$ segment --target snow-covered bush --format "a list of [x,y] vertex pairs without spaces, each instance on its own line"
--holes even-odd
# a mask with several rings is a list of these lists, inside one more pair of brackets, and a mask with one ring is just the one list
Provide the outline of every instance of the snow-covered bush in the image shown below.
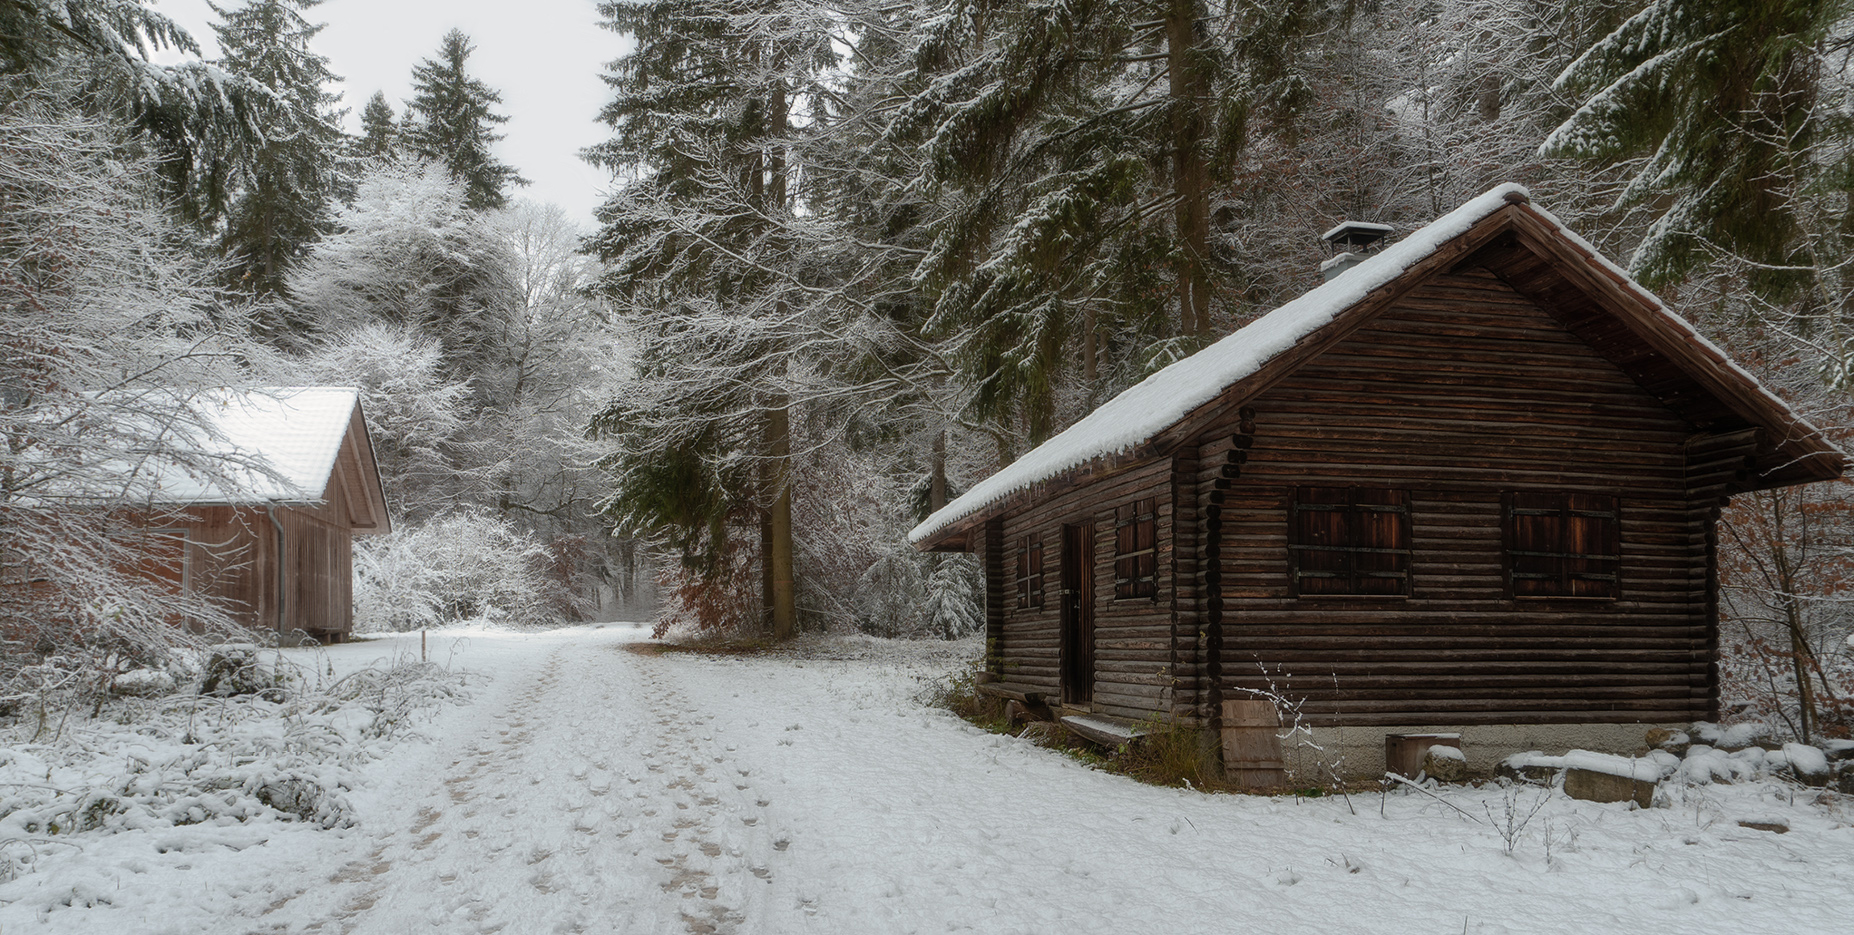
[[355,604],[357,629],[368,631],[402,631],[443,625],[471,619],[527,625],[558,618],[566,596],[563,587],[548,576],[548,552],[540,542],[500,518],[476,513],[457,513],[401,528],[383,536],[357,540],[355,551]]
[[445,375],[443,350],[436,340],[421,336],[418,326],[374,321],[330,334],[300,358],[280,362],[280,383],[353,386],[361,390],[363,408],[389,504],[402,515],[421,518],[455,502],[462,491],[481,486],[481,472],[458,471],[452,454],[461,447],[456,439],[464,425],[469,386]]
[[963,554],[922,554],[898,550],[883,556],[867,568],[858,580],[855,595],[856,624],[861,631],[881,636],[907,638],[958,639],[982,631],[984,624],[982,606],[982,580],[977,562],[972,556]]
[[179,693],[114,698],[90,711],[38,711],[0,720],[0,859],[0,882],[34,871],[40,857],[83,846],[87,838],[124,832],[147,832],[185,825],[234,826],[296,821],[331,829],[353,821],[348,795],[358,765],[378,757],[426,711],[462,698],[464,677],[433,664],[408,660],[359,670],[338,679],[321,676],[267,651],[245,653],[265,684],[290,684],[292,690],[219,696],[203,693],[197,680]]
[[855,623],[864,632],[886,637],[913,636],[921,630],[923,613],[926,602],[926,588],[915,556],[896,551],[880,557],[864,571],[857,582],[854,597]]

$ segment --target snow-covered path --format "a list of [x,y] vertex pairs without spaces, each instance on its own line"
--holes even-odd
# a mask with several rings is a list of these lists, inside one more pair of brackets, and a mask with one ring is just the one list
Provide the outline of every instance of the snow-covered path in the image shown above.
[[[445,710],[353,792],[358,826],[326,833],[282,823],[263,841],[222,848],[205,838],[171,853],[132,855],[132,835],[93,855],[89,876],[106,878],[114,862],[134,874],[110,906],[52,911],[28,920],[0,908],[0,931],[247,933],[807,933],[1474,932],[1843,932],[1854,911],[1854,818],[1844,801],[1813,804],[1815,793],[1766,783],[1688,790],[1674,808],[1634,811],[1573,801],[1537,790],[1445,790],[1452,806],[1419,794],[1318,799],[1213,796],[1136,785],[1015,738],[986,734],[916,699],[929,677],[948,663],[925,647],[852,640],[828,647],[831,658],[754,658],[640,654],[641,628],[612,626],[432,639],[438,658],[490,674],[468,705]],[[1509,851],[1499,831],[1507,801],[1540,809]],[[329,657],[341,669],[405,646],[388,642],[333,648]],[[1784,835],[1739,827],[1739,817],[1788,820]],[[155,844],[174,848],[191,829],[175,829]]]
[[760,911],[769,857],[776,849],[761,819],[764,805],[750,778],[740,774],[663,665],[623,649],[636,630],[577,630],[576,639],[512,638],[519,648],[501,647],[496,681],[488,696],[446,720],[443,742],[411,754],[426,760],[416,769],[404,763],[375,799],[382,818],[324,885],[309,886],[283,906],[267,906],[266,921],[352,933],[459,932],[732,932]]

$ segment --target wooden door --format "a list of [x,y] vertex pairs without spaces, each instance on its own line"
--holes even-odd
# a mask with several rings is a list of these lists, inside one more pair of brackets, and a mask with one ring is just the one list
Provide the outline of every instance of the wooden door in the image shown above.
[[1087,705],[1092,702],[1095,663],[1094,642],[1094,595],[1093,530],[1091,525],[1064,525],[1062,534],[1060,623],[1061,695],[1063,704]]

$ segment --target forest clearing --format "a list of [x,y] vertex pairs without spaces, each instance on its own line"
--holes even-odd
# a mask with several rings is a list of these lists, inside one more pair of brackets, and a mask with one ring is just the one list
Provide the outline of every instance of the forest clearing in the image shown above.
[[[434,631],[429,652],[464,678],[461,701],[422,712],[391,745],[350,772],[349,823],[329,830],[278,815],[82,833],[38,853],[35,871],[0,885],[0,930],[73,933],[736,932],[1206,932],[1255,929],[1355,933],[1834,932],[1854,909],[1854,818],[1846,799],[1774,779],[1662,786],[1668,801],[1650,810],[1577,801],[1541,785],[1459,785],[1318,797],[1217,795],[1142,785],[1015,737],[984,732],[922,702],[929,685],[971,662],[976,645],[817,638],[778,655],[637,654],[645,628],[614,624],[541,631]],[[293,663],[345,673],[375,661],[418,656],[417,636],[286,652]],[[137,737],[120,741],[108,772],[179,749]],[[17,778],[33,748],[13,748],[0,777]],[[1787,833],[1743,827],[1740,821],[1780,823]]]
[[0,932],[821,932],[1836,932],[1854,917],[1854,10],[1852,0],[528,0],[0,0]]

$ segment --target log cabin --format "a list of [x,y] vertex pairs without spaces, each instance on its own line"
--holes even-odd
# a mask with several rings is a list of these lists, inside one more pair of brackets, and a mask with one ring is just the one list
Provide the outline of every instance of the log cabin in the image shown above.
[[217,477],[201,478],[179,471],[167,472],[150,516],[179,558],[155,563],[175,587],[214,599],[244,626],[284,643],[345,641],[352,632],[352,536],[390,532],[392,523],[357,389],[341,387],[290,387],[209,393],[194,401],[212,438],[204,443],[223,456],[226,467]]
[[[1732,494],[1838,477],[1845,458],[1822,434],[1515,185],[1500,186],[1373,255],[1334,257],[1324,284],[1130,388],[926,518],[909,536],[917,549],[976,552],[985,574],[987,691],[1107,742],[1166,721],[1201,730],[1232,773],[1248,768],[1239,723],[1293,726],[1310,742],[1274,766],[1293,774],[1381,775],[1387,753],[1414,737],[1453,736],[1479,770],[1509,752],[1573,747],[1633,753],[1648,728],[1717,717],[1717,518]],[[1370,239],[1370,224],[1328,233]]]

